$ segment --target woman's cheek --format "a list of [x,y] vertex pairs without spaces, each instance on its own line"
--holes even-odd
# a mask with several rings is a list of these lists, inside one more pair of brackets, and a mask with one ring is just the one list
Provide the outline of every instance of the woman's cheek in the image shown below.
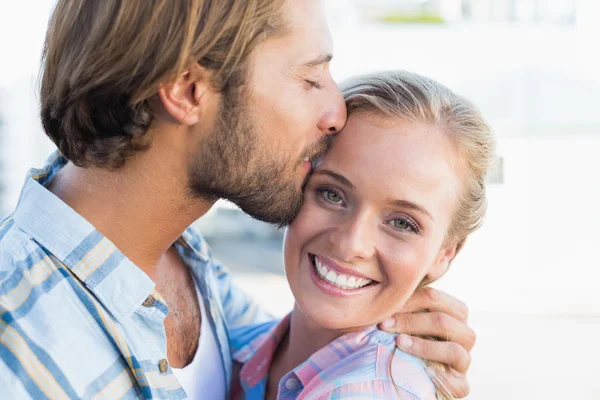
[[418,248],[418,244],[411,240],[404,241],[398,240],[393,243],[387,243],[388,250],[382,258],[388,262],[384,262],[387,265],[386,274],[393,285],[400,287],[413,287],[415,282],[420,282],[422,273],[425,268],[426,261],[421,257],[422,253]]

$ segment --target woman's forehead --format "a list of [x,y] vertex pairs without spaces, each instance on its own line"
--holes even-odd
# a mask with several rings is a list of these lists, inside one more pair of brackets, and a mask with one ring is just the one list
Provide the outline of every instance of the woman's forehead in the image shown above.
[[411,196],[423,197],[442,196],[446,199],[457,196],[459,178],[456,167],[458,156],[455,147],[448,136],[437,127],[390,118],[386,120],[365,114],[350,117],[346,126],[334,140],[318,169],[331,169],[342,175],[354,184],[363,186],[372,192],[377,191],[390,196],[406,196],[410,192]]

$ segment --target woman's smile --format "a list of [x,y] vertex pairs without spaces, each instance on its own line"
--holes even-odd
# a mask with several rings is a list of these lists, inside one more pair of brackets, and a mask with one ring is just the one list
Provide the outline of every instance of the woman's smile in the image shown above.
[[325,293],[336,297],[360,295],[373,288],[380,283],[361,274],[343,267],[336,263],[331,259],[324,256],[319,256],[308,253],[308,259],[310,262],[308,271],[315,286]]
[[317,271],[320,276],[327,281],[343,289],[356,289],[375,283],[374,280],[342,267],[332,260],[322,256],[311,255],[310,256],[316,271]]

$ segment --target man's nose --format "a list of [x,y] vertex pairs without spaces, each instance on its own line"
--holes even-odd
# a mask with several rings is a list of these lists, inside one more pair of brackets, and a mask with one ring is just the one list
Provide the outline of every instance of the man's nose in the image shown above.
[[323,112],[317,126],[321,132],[325,134],[334,134],[339,132],[346,123],[347,115],[345,103],[342,95],[336,83],[333,83],[328,90],[328,95]]

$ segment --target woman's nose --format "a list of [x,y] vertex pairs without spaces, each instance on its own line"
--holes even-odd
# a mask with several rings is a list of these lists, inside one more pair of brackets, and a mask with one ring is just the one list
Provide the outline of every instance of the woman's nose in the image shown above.
[[337,227],[331,234],[331,243],[334,248],[334,253],[342,261],[350,262],[352,261],[369,259],[373,256],[375,251],[374,238],[374,231],[371,225],[370,218],[366,215],[362,215],[351,219]]

